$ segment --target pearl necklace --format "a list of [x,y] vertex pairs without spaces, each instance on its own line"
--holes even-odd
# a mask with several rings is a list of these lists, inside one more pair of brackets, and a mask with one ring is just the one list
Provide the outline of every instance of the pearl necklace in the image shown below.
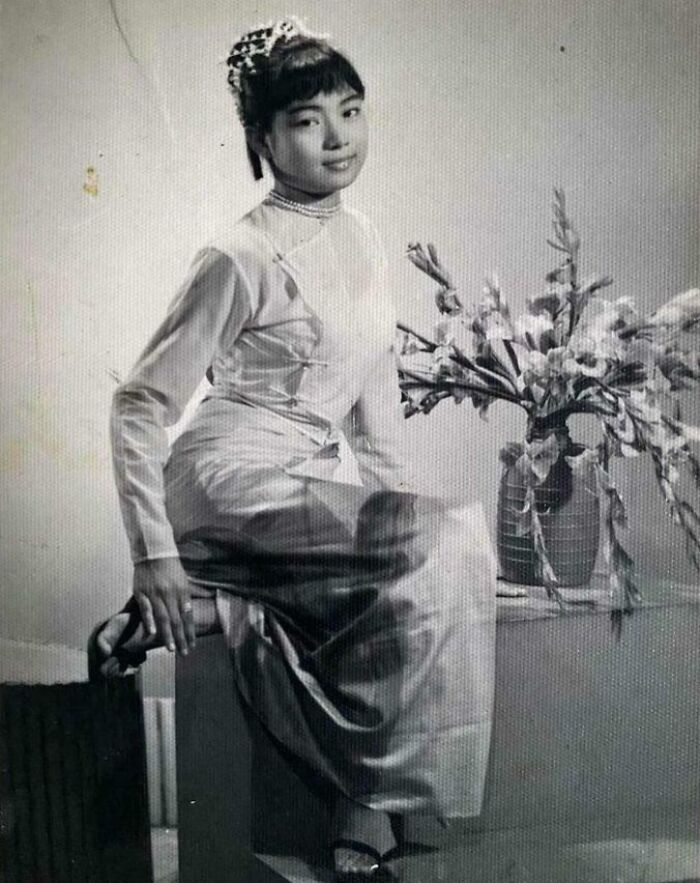
[[287,209],[294,211],[306,216],[317,218],[327,218],[331,217],[339,212],[341,208],[341,203],[328,207],[325,207],[305,204],[294,201],[283,196],[274,190],[271,190],[268,195],[268,199]]

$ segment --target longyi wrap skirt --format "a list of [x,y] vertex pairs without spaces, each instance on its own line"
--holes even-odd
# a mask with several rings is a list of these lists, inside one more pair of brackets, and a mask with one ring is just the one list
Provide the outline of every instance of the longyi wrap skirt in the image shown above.
[[496,568],[480,504],[462,507],[414,493],[369,490],[365,487],[296,474],[274,462],[276,429],[259,425],[254,445],[236,447],[236,457],[218,456],[210,436],[200,445],[201,433],[186,434],[177,441],[165,472],[167,506],[182,562],[197,594],[213,594],[230,651],[237,685],[246,701],[275,738],[349,797],[372,808],[398,813],[433,812],[445,818],[479,814],[482,803],[493,715]]

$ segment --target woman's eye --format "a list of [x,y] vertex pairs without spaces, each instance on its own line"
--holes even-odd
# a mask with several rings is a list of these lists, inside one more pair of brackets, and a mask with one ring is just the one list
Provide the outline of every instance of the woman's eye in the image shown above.
[[293,124],[296,127],[309,127],[317,122],[315,119],[311,118],[304,119],[298,120]]
[[361,112],[361,108],[359,107],[352,107],[354,108],[350,108],[345,112],[345,116],[350,117],[357,115]]

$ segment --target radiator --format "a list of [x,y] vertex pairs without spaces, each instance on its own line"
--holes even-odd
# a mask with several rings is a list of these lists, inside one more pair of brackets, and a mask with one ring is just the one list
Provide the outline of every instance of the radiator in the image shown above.
[[144,701],[144,725],[145,723],[149,811],[151,827],[177,827],[177,796],[174,699],[146,697]]
[[5,883],[145,883],[152,880],[150,833],[146,787],[145,741],[140,696],[132,677],[103,685],[80,683],[44,685],[0,684],[0,879]]

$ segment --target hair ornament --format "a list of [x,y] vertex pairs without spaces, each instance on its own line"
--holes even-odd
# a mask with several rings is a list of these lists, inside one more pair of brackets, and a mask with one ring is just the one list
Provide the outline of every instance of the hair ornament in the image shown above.
[[258,59],[269,57],[274,47],[279,40],[288,40],[296,36],[301,36],[324,40],[328,39],[330,35],[312,33],[296,16],[288,16],[282,19],[264,25],[260,25],[244,34],[233,46],[227,60],[227,64],[230,69],[229,78],[229,84],[235,92],[240,93],[241,89],[241,78],[247,75],[255,75]]

